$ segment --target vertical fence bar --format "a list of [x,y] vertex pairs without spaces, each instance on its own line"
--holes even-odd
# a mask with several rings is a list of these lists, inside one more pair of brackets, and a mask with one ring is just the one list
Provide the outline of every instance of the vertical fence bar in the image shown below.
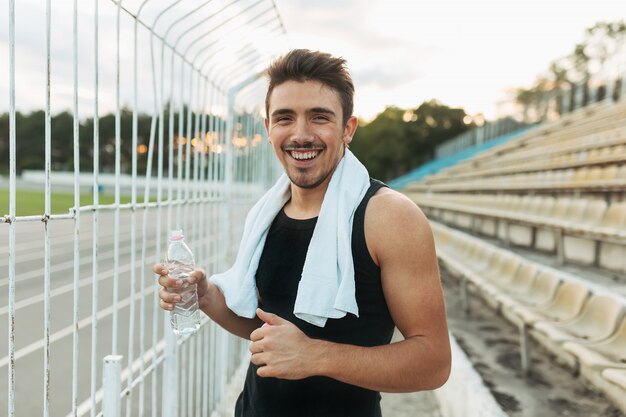
[[[177,413],[177,398],[176,369],[177,365],[176,344],[174,336],[168,327],[167,320],[163,320],[163,324],[165,344],[162,386],[162,417],[176,417]],[[172,204],[174,196],[173,192],[174,178],[174,113],[174,95],[175,55],[172,51],[171,57],[170,74],[169,107],[169,121],[168,130],[169,134],[168,139],[169,146],[168,153],[168,201],[167,230],[171,230],[173,226],[172,218],[173,212]],[[180,195],[180,187],[177,187],[177,195]],[[180,135],[177,141],[180,148]],[[178,204],[176,210],[178,213]]]
[[80,167],[79,138],[78,88],[78,0],[74,0],[73,17],[73,66],[74,88],[73,123],[73,146],[74,168],[74,257],[73,318],[74,327],[73,332],[73,355],[72,378],[72,412],[77,417],[78,393],[79,337],[80,266],[80,185],[79,181]]
[[121,400],[120,396],[121,386],[121,368],[122,356],[118,355],[109,355],[104,358],[103,363],[103,398],[102,409],[103,417],[121,417]]
[[[155,263],[162,260],[161,252],[162,220],[163,177],[163,161],[164,155],[163,151],[164,141],[164,99],[165,95],[164,86],[165,72],[164,45],[162,41],[161,46],[160,66],[161,70],[159,92],[160,100],[158,104],[159,117],[158,146],[158,160],[157,201],[158,207],[156,231]],[[158,306],[158,287],[154,286],[153,295],[152,334],[153,358],[156,358],[156,345],[157,341],[159,309]],[[156,386],[158,379],[158,368],[155,367],[151,380],[151,402],[152,416],[156,417]],[[155,280],[159,277],[149,273]],[[153,41],[151,37],[151,52],[153,47]],[[168,210],[168,214],[172,212]]]
[[191,191],[190,189],[191,185],[191,151],[192,129],[192,108],[193,86],[194,71],[190,67],[189,72],[188,109],[187,112],[186,129],[185,160],[185,173],[184,216],[183,229],[185,230],[189,229],[189,202]]
[[91,363],[91,388],[90,392],[91,404],[91,417],[95,417],[96,413],[97,367],[98,317],[98,260],[99,224],[99,106],[99,25],[98,0],[94,0],[94,59],[95,63],[94,80],[94,106],[93,129],[93,199],[92,230],[92,294]]
[[15,259],[16,253],[15,248],[16,236],[15,232],[16,198],[16,114],[15,91],[15,0],[9,0],[9,114],[9,230],[9,277],[8,300],[9,313],[8,334],[8,350],[10,362],[8,369],[8,408],[7,413],[9,417],[15,417],[15,407],[14,403],[15,393],[15,284],[16,277],[15,270]]
[[51,114],[50,110],[51,102],[51,0],[46,0],[46,98],[45,121],[45,156],[44,169],[45,173],[44,230],[44,330],[45,345],[44,350],[44,383],[43,416],[49,417],[50,378],[50,281],[51,253],[50,224],[48,220],[51,213],[51,186],[50,182],[51,158]]
[[[183,94],[184,78],[184,61],[181,57],[180,74],[179,99],[178,130],[178,141],[177,148],[178,146],[177,163],[177,196],[176,217],[176,228],[181,229],[181,221],[183,182],[183,178],[182,151],[185,144],[184,139],[184,109],[185,111]],[[172,71],[174,71],[174,57],[172,57]]]
[[[118,164],[118,145],[121,134],[120,93],[120,24],[121,6],[122,0],[117,3],[116,18],[116,67],[115,78],[116,100],[115,123],[115,171],[116,175],[115,188],[115,204],[116,206],[114,214],[114,266],[113,289],[113,298],[112,302],[113,306],[112,325],[112,346],[111,351],[113,355],[116,355],[118,350],[118,312],[119,282],[119,239],[118,239],[120,228],[119,221],[119,215],[120,191],[119,180],[120,164]],[[135,267],[134,259],[131,263],[131,277]]]
[[[132,123],[132,153],[131,204],[132,209],[131,216],[131,252],[130,293],[129,318],[127,356],[127,369],[128,377],[126,386],[129,391],[126,400],[126,417],[130,416],[132,407],[132,392],[131,388],[133,374],[132,369],[132,362],[134,355],[135,302],[136,284],[136,218],[137,196],[137,163],[138,119],[137,112],[138,105],[137,101],[138,91],[138,22],[136,18],[134,22],[133,43],[133,100]],[[119,13],[121,6],[121,0],[118,4],[118,23],[117,27],[118,45],[117,53],[118,67],[117,75],[119,80]]]
[[[141,265],[140,274],[140,294],[142,294],[140,301],[140,348],[142,353],[145,345],[145,297],[144,293],[146,272],[145,270],[147,254],[147,243],[148,227],[149,209],[148,204],[150,200],[152,172],[152,166],[154,153],[156,130],[156,125],[158,117],[158,103],[156,77],[154,61],[152,59],[152,84],[154,103],[155,103],[152,114],[150,128],[150,134],[147,157],[147,161],[144,185],[144,211],[143,216],[142,239]],[[139,415],[143,415],[144,410],[143,393],[143,378],[140,382]],[[140,368],[142,373],[144,364],[142,355],[140,359]],[[127,405],[127,414],[130,415],[131,408]],[[129,368],[132,363],[129,357]],[[143,5],[147,4],[144,1]]]

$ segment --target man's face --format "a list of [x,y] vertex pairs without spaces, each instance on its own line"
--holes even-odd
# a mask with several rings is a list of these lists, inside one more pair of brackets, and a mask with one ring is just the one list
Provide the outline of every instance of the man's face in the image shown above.
[[337,92],[317,81],[288,81],[275,87],[270,96],[268,117],[266,126],[270,140],[278,158],[293,184],[302,188],[313,188],[329,182],[331,175],[343,156],[344,148],[351,140],[357,125],[357,119],[352,117],[344,127],[342,109]]

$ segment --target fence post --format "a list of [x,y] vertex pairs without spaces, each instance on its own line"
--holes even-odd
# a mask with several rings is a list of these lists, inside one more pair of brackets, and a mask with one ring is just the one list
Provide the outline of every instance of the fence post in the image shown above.
[[223,235],[227,240],[221,243],[226,246],[228,261],[229,263],[233,258],[231,241],[232,229],[232,194],[234,182],[234,154],[233,140],[235,136],[236,124],[236,119],[235,100],[238,93],[244,88],[258,80],[263,74],[263,72],[258,72],[245,79],[228,90],[227,97],[227,115],[225,136],[226,138],[226,154],[225,169],[224,184],[226,195],[225,207],[226,211],[224,219],[223,226],[227,232]]
[[[162,386],[162,417],[178,417],[179,393],[178,357],[177,346],[177,340],[170,327],[169,321],[167,318],[164,322],[164,337],[165,341],[164,354],[163,377]],[[165,316],[169,316],[168,312]]]
[[102,411],[104,417],[119,417],[121,414],[121,369],[122,355],[108,355],[103,360],[103,396]]

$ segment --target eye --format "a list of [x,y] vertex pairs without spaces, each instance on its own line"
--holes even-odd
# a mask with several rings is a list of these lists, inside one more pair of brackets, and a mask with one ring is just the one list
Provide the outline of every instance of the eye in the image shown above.
[[322,114],[318,115],[315,115],[313,118],[314,121],[328,121],[331,119],[327,116]]
[[283,124],[288,122],[292,119],[290,117],[286,116],[279,116],[274,119],[274,123],[279,124]]

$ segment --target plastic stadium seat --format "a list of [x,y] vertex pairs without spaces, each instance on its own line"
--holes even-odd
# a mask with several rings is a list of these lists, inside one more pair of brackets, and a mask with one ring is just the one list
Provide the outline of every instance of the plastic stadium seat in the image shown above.
[[495,294],[496,299],[501,303],[505,303],[508,302],[516,297],[524,297],[524,295],[529,293],[537,276],[540,267],[535,263],[532,262],[522,261],[514,276],[512,278],[510,282],[500,288],[501,291],[497,294]]
[[622,300],[611,295],[595,294],[590,297],[581,314],[575,319],[569,322],[563,323],[556,323],[545,321],[537,322],[534,327],[538,335],[542,335],[552,342],[561,344],[567,341],[585,340],[594,341],[599,341],[610,336],[614,331],[618,321],[621,317],[624,306]]
[[485,279],[480,285],[481,291],[493,297],[496,293],[500,292],[500,288],[509,284],[513,281],[522,262],[521,257],[509,252],[505,252],[501,258],[498,267],[493,270],[489,270],[483,275]]
[[595,182],[600,179],[601,179],[603,171],[602,167],[597,166],[590,169],[588,174],[584,180],[588,183],[586,184],[591,184]]
[[586,199],[573,199],[570,203],[567,209],[564,213],[562,217],[551,219],[550,223],[554,221],[566,224],[579,224],[584,221],[584,216],[590,201]]
[[578,360],[572,353],[563,349],[563,344],[567,342],[598,342],[609,337],[614,331],[622,315],[623,305],[623,300],[609,295],[593,294],[588,300],[581,314],[573,320],[568,322],[537,321],[530,330],[531,335],[545,348],[555,356],[556,361],[572,369],[576,369]]
[[[537,228],[535,239],[535,248],[543,251],[554,252],[556,248],[555,232],[548,229]],[[555,203],[553,208],[548,217],[550,219],[560,219],[564,218],[566,213],[571,205],[573,200],[567,196],[562,198],[558,198]]]
[[544,217],[548,217],[551,212],[554,208],[555,202],[556,202],[555,198],[551,196],[547,196],[542,198],[542,202],[536,214],[539,217],[543,216]]
[[[529,247],[532,245],[533,233],[533,228],[527,225],[511,223],[509,226],[508,236],[511,243],[520,246]],[[521,211],[520,215],[523,219],[527,219],[530,217],[540,218],[540,213],[546,213],[546,208],[545,197],[536,196],[534,197],[529,197],[527,206]],[[554,200],[548,200],[548,205],[551,206],[554,204]]]
[[562,347],[567,351],[573,354],[578,358],[583,374],[588,374],[591,372],[596,372],[604,368],[620,368],[626,370],[626,317],[623,317],[616,332],[608,338],[599,342],[584,344],[573,342],[566,342]]
[[540,269],[532,284],[527,291],[518,293],[507,293],[508,297],[502,296],[500,298],[504,308],[508,304],[523,304],[527,306],[537,306],[548,303],[549,301],[553,299],[557,289],[561,282],[561,279],[559,275],[556,271],[545,269]]
[[[611,270],[622,271],[626,270],[626,246],[615,243],[607,242],[600,242],[598,264],[603,268]],[[608,208],[603,218],[598,226],[594,228],[595,232],[600,233],[612,234],[619,231],[623,231],[626,226],[626,201],[611,204]]]
[[602,172],[598,181],[600,186],[605,181],[610,180],[614,180],[612,179],[618,178],[619,167],[616,164],[610,165],[603,167]]
[[569,184],[570,186],[575,187],[583,186],[589,181],[590,169],[591,168],[586,167],[582,167],[577,169],[570,183]]
[[[579,237],[565,236],[563,241],[564,245],[564,254],[566,260],[571,260],[584,265],[592,265],[596,260],[596,241]],[[603,200],[593,200],[588,203],[581,219],[577,223],[568,225],[568,228],[578,229],[587,228],[591,228],[600,223],[607,209],[607,203]]]
[[557,290],[553,299],[546,304],[534,307],[530,307],[522,305],[512,305],[512,314],[516,315],[526,323],[530,325],[538,321],[550,321],[563,322],[572,320],[578,316],[582,310],[584,304],[590,293],[587,284],[577,280],[567,280],[562,283]]

